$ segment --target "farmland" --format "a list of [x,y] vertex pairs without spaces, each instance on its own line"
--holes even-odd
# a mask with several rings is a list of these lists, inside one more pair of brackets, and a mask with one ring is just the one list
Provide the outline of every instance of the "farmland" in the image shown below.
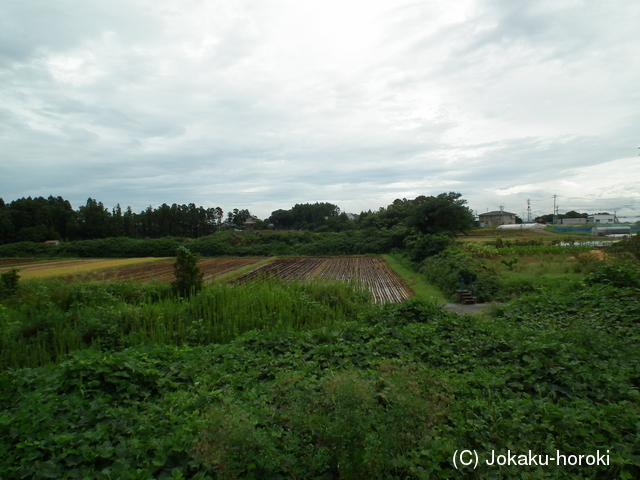
[[[0,266],[0,273],[8,270],[12,268],[19,268],[21,278],[25,279],[42,278],[78,274],[100,270],[143,263],[148,263],[159,259],[151,257],[147,258],[111,259],[94,259],[68,260],[49,262],[34,262],[16,267],[15,264],[7,266],[4,265]],[[27,263],[22,260],[21,263]]]
[[[232,479],[237,478],[355,478],[387,479],[472,478],[591,479],[640,478],[639,435],[640,277],[637,268],[584,246],[565,248],[505,241],[503,246],[477,242],[455,245],[414,265],[413,274],[439,286],[442,298],[431,301],[410,282],[418,298],[401,301],[405,287],[380,257],[257,257],[200,259],[203,271],[214,276],[197,295],[178,296],[171,289],[173,259],[138,259],[140,264],[104,264],[105,260],[0,264],[0,268],[49,273],[79,267],[88,269],[75,275],[21,280],[17,292],[0,301],[0,478]],[[508,451],[566,455],[610,453],[607,465],[488,466],[486,453]],[[459,316],[437,306],[457,287],[461,272],[473,277],[477,294],[504,301],[478,315]],[[476,472],[453,467],[452,457],[460,447],[478,451],[481,462]],[[408,257],[387,258],[411,268]]]
[[273,275],[288,280],[312,280],[316,278],[349,282],[363,283],[371,292],[375,303],[396,302],[401,302],[413,296],[412,292],[388,266],[382,258],[376,257],[294,257],[280,259],[255,269],[238,280],[247,280],[262,275],[269,276]]
[[[92,278],[98,278],[106,280],[110,280],[144,282],[154,280],[154,281],[169,282],[173,280],[174,264],[174,259],[167,259],[150,263],[138,265],[131,265],[119,268],[112,268],[92,275]],[[198,265],[205,275],[204,280],[211,280],[239,269],[265,260],[265,257],[246,257],[242,258],[207,258],[199,260]]]
[[[0,260],[0,273],[18,267],[21,279],[41,278],[74,275],[76,280],[109,280],[143,282],[152,281],[169,282],[173,280],[173,269],[174,259],[148,257],[144,258],[116,259],[90,259],[51,261],[16,259],[10,259]],[[204,280],[210,280],[250,265],[264,261],[265,257],[246,257],[242,258],[208,258],[199,260],[198,265],[205,274]]]
[[[262,275],[279,277],[285,280],[298,280],[311,281],[319,279],[361,283],[369,290],[375,303],[400,302],[412,297],[413,293],[380,257],[300,257],[282,258],[271,261],[265,257],[244,257],[240,258],[200,258],[197,264],[204,273],[204,280],[209,281],[237,271],[242,272],[253,265],[257,267],[239,277],[245,281]],[[24,279],[74,275],[75,280],[95,280],[144,282],[155,281],[167,283],[173,280],[173,259],[161,259],[150,257],[117,260],[89,259],[34,263],[23,265],[28,262],[20,259],[20,276]],[[13,266],[12,260],[7,260],[7,264],[0,267],[0,272],[8,270]]]

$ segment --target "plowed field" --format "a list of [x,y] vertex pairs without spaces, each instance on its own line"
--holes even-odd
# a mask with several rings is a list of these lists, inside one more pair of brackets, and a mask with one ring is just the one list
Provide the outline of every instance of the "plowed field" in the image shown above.
[[[116,268],[92,273],[90,277],[108,280],[118,280],[122,281],[129,280],[137,282],[143,282],[153,280],[165,282],[173,281],[174,277],[174,266],[175,259],[169,259],[150,263]],[[211,280],[212,276],[219,276],[247,265],[259,262],[264,258],[252,257],[245,258],[207,258],[199,260],[198,265],[205,274],[204,280]]]
[[0,259],[0,269],[3,267],[33,263],[43,262],[46,260],[34,259]]
[[[146,258],[108,259],[61,260],[27,264],[16,267],[19,271],[19,275],[21,279],[41,278],[57,276],[73,275],[105,269],[154,261],[157,258],[150,257]],[[11,266],[1,266],[0,273],[9,270]]]
[[412,297],[413,293],[389,267],[383,259],[378,257],[294,257],[280,259],[255,269],[239,279],[244,280],[254,278],[260,275],[273,275],[287,279],[310,280],[316,278],[323,278],[335,280],[363,282],[370,290],[376,303],[393,302],[400,302]]

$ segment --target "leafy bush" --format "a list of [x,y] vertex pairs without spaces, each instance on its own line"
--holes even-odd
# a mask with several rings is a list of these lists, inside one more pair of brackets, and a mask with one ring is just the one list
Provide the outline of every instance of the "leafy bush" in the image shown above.
[[411,464],[403,458],[405,452],[416,448],[430,435],[447,403],[447,397],[433,372],[423,367],[400,365],[396,362],[383,362],[375,370],[366,372],[350,369],[328,374],[321,378],[309,377],[297,372],[282,372],[262,394],[267,403],[232,400],[234,393],[228,390],[226,400],[209,411],[205,430],[197,447],[203,461],[212,465],[219,479],[236,479],[250,474],[255,478],[274,478],[283,474],[295,478],[363,478],[380,479],[405,477]]
[[452,298],[462,279],[466,283],[472,278],[474,295],[478,297],[478,301],[483,302],[492,301],[498,289],[498,281],[496,273],[493,267],[481,259],[474,258],[466,252],[447,250],[437,255],[424,260],[420,269],[429,282],[439,287],[445,296]]
[[603,263],[587,276],[586,283],[589,285],[603,284],[621,288],[629,287],[634,288],[640,288],[640,268],[633,263],[608,262]]
[[411,236],[406,238],[405,243],[409,258],[414,262],[420,262],[427,258],[438,254],[443,251],[448,247],[453,244],[453,240],[449,237],[444,235],[418,235],[416,236]]
[[0,300],[7,298],[16,294],[18,290],[19,276],[18,269],[11,269],[8,271],[0,274]]
[[176,294],[182,297],[197,294],[202,288],[204,274],[197,264],[198,260],[198,256],[189,251],[185,246],[180,246],[177,250],[176,260],[174,264],[174,272],[175,280],[170,284]]
[[484,258],[493,258],[499,255],[497,248],[493,246],[486,243],[474,242],[465,242],[458,245],[460,249],[467,252],[471,254],[475,257]]
[[640,233],[624,238],[620,241],[615,243],[612,247],[612,251],[619,254],[623,257],[629,258],[636,263],[640,263]]
[[502,258],[501,261],[504,265],[508,267],[510,271],[512,271],[515,264],[518,263],[519,259],[518,257],[513,257],[511,258]]

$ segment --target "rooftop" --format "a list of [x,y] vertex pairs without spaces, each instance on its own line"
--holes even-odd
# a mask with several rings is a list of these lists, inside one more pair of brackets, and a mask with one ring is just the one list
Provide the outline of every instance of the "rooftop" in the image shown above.
[[493,212],[488,212],[477,215],[480,217],[483,216],[489,216],[508,215],[515,215],[517,214],[505,211],[491,211]]

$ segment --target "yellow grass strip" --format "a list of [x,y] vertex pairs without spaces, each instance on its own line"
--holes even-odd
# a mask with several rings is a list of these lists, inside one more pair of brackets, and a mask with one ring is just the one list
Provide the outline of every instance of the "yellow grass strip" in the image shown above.
[[76,260],[56,262],[26,266],[21,268],[19,274],[21,279],[26,279],[41,278],[65,275],[71,275],[91,271],[151,262],[164,259],[155,257],[146,257],[144,258],[112,259],[107,260],[103,259],[98,259]]

